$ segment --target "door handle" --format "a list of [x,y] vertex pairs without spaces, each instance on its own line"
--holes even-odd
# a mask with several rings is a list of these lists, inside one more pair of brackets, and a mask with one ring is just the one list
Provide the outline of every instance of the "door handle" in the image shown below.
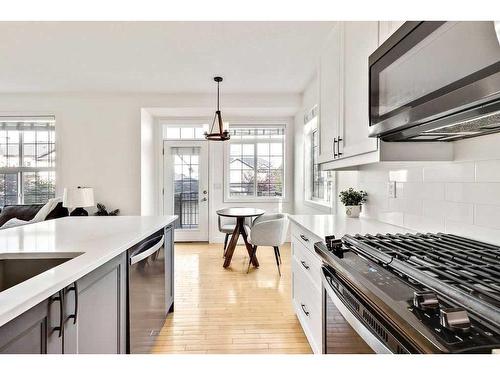
[[336,147],[337,143],[337,139],[335,136],[333,143],[333,155],[335,159],[337,156]]
[[306,310],[306,306],[305,304],[301,304],[301,307],[305,315],[308,316],[310,315],[309,311]]
[[337,142],[337,157],[341,157],[343,153],[340,152],[340,142],[344,140],[340,137],[338,137]]
[[208,200],[205,196],[204,198],[201,199],[201,202],[204,202]]
[[69,319],[73,318],[73,324],[76,324],[77,320],[78,308],[78,291],[77,282],[75,281],[72,286],[67,289],[67,292],[73,291],[75,296],[74,309],[74,314],[68,315],[67,319]]
[[307,270],[311,269],[310,268],[307,264],[306,262],[302,261],[301,262],[302,266]]
[[307,237],[302,234],[300,234],[301,239],[305,241],[306,242],[310,241],[309,240]]
[[59,332],[58,337],[62,337],[64,330],[64,291],[60,289],[57,296],[53,297],[52,296],[51,302],[59,302],[59,326],[53,328],[53,331],[57,331]]

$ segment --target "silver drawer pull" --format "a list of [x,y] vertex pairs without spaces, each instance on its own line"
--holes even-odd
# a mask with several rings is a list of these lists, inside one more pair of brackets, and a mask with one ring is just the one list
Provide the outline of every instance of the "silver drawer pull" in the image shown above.
[[309,242],[309,239],[305,236],[302,234],[300,236],[302,240],[305,240],[303,241]]
[[302,266],[307,270],[311,269],[310,268],[308,265],[306,265],[308,264],[303,261],[301,261]]
[[306,310],[306,305],[302,304],[301,303],[301,307],[305,315],[308,316],[310,315],[309,311]]

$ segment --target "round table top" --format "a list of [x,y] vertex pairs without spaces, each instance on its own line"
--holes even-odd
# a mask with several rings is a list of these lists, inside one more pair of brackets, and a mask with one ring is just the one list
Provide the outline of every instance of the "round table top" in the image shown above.
[[216,211],[217,214],[221,216],[228,217],[251,217],[263,215],[265,212],[264,210],[255,208],[235,207],[231,207],[233,208],[227,208]]

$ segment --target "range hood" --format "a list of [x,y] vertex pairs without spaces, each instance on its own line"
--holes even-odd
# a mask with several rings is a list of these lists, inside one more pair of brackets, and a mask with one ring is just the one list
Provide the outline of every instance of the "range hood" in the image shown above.
[[500,23],[484,21],[441,22],[413,21],[405,24],[370,56],[370,136],[379,137],[385,141],[410,141],[414,142],[451,141],[493,133],[500,131]]

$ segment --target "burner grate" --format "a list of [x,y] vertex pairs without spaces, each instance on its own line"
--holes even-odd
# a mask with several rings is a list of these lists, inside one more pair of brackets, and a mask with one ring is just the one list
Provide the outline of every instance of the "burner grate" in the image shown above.
[[346,236],[342,239],[350,249],[382,264],[389,269],[429,288],[436,290],[453,300],[459,300],[463,306],[487,315],[493,320],[498,320],[500,304],[500,247],[454,235],[441,233],[433,234],[429,233],[425,234],[388,234]]

